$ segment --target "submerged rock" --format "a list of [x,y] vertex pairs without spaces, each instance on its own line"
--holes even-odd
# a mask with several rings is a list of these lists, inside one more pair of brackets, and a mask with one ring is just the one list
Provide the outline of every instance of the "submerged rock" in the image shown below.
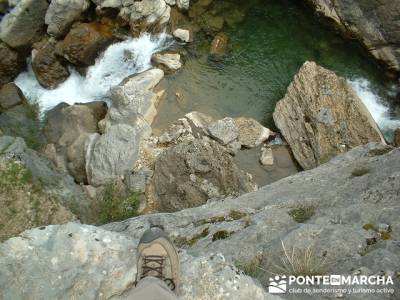
[[32,68],[39,83],[44,87],[50,89],[56,88],[59,84],[63,82],[69,77],[70,73],[67,65],[65,61],[60,57],[55,54],[56,40],[51,38],[36,46],[37,49],[33,50]]
[[354,39],[355,37],[378,61],[382,61],[386,65],[388,69],[396,72],[400,72],[400,23],[397,18],[400,14],[400,1],[386,0],[380,1],[374,0],[370,1],[354,0],[340,0],[336,1],[316,0],[307,0],[317,13],[325,17],[345,33]]
[[16,76],[20,73],[25,66],[25,62],[24,58],[21,54],[16,51],[12,49],[6,44],[0,41],[0,88],[4,84],[13,81]]
[[75,0],[71,1],[57,0],[52,0],[47,10],[45,17],[45,22],[48,26],[47,29],[47,33],[52,36],[56,37],[60,37],[66,34],[73,23],[81,18],[82,13],[88,9],[90,5],[90,1],[86,0]]
[[29,47],[35,42],[39,40],[44,32],[44,19],[48,6],[48,2],[45,0],[21,0],[12,11],[7,14],[1,21],[0,26],[0,39],[13,48],[25,47]]
[[166,150],[158,156],[156,161],[152,183],[155,191],[156,204],[160,211],[175,211],[204,204],[209,198],[220,198],[230,195],[237,195],[255,190],[255,186],[246,174],[235,165],[231,156],[224,148],[214,141],[196,140],[183,142]]
[[275,123],[290,146],[296,159],[304,169],[311,169],[327,161],[336,155],[362,144],[373,142],[384,142],[384,138],[368,110],[354,91],[344,78],[339,77],[334,73],[319,66],[312,62],[305,62],[289,86],[285,97],[278,102],[273,115]]
[[78,24],[75,24],[61,43],[57,47],[57,52],[66,58],[70,62],[79,66],[89,66],[94,64],[95,60],[102,51],[104,50],[115,40],[113,36],[112,31],[109,25],[98,23],[82,23]]
[[174,73],[182,67],[181,57],[180,54],[176,53],[158,53],[153,55],[151,60],[156,67],[158,67],[168,74]]
[[191,41],[191,35],[189,30],[178,28],[173,32],[173,36],[179,40],[187,43]]
[[274,164],[274,162],[273,151],[271,147],[263,147],[261,150],[260,163],[265,166],[270,166]]
[[214,38],[211,45],[210,51],[210,55],[216,58],[218,58],[225,55],[227,53],[228,47],[229,38],[227,34],[223,32],[219,32]]

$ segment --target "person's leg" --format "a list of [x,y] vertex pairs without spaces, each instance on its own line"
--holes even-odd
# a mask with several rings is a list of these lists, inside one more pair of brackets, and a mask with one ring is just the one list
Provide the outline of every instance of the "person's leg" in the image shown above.
[[130,294],[130,298],[137,300],[168,300],[177,299],[176,295],[179,287],[179,260],[177,252],[174,246],[165,232],[159,228],[154,227],[145,231],[139,243],[137,253],[137,266],[138,270],[136,280],[137,284]]
[[170,289],[164,281],[154,277],[146,277],[138,282],[137,286],[129,293],[129,298],[133,300],[176,300],[177,298],[176,294]]

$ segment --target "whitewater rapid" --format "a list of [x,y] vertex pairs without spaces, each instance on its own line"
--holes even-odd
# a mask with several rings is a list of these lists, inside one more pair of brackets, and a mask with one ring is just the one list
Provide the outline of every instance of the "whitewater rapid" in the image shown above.
[[[122,80],[131,75],[145,71],[151,67],[151,56],[156,52],[169,47],[171,43],[168,35],[164,34],[153,36],[149,34],[144,34],[137,38],[132,38],[109,46],[103,54],[98,58],[93,66],[89,67],[85,76],[81,75],[75,70],[71,68],[71,74],[67,80],[56,88],[52,90],[48,90],[42,87],[36,79],[29,62],[27,71],[22,73],[16,78],[15,83],[20,87],[24,94],[30,101],[38,103],[42,113],[52,108],[61,102],[65,102],[69,104],[89,102],[99,100],[107,100],[111,88],[119,84]],[[396,128],[400,127],[400,120],[391,119],[388,108],[383,101],[373,90],[369,81],[363,78],[355,78],[348,81],[369,110],[372,116],[382,130],[383,131],[390,134]]]
[[361,78],[347,80],[368,109],[372,116],[375,121],[383,132],[389,134],[389,137],[395,129],[400,127],[400,119],[392,119],[390,115],[390,109],[385,103],[383,99],[373,91],[371,84],[367,79]]
[[169,40],[168,35],[164,34],[153,36],[149,34],[144,34],[137,38],[132,38],[109,46],[103,54],[98,58],[93,66],[89,67],[85,76],[80,75],[77,71],[71,68],[71,74],[68,79],[53,90],[48,90],[42,87],[36,79],[31,67],[31,63],[28,63],[28,70],[22,73],[15,79],[15,83],[20,87],[24,94],[30,101],[37,102],[42,112],[47,111],[61,102],[65,102],[69,104],[82,103],[106,99],[111,88],[119,84],[122,80],[131,75],[145,71],[151,67],[151,58],[154,53],[168,47]]

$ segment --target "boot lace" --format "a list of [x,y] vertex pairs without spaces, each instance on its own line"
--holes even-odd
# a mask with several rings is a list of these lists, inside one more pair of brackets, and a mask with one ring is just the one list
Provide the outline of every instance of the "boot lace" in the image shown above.
[[165,278],[164,275],[165,257],[161,256],[157,256],[153,255],[154,256],[145,256],[143,259],[142,273],[140,277],[140,279],[142,279],[148,276],[156,277],[157,278],[164,281],[173,292],[175,289],[175,284],[172,278]]

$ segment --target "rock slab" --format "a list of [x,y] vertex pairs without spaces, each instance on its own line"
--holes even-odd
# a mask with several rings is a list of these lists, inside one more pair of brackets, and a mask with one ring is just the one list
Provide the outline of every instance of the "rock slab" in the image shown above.
[[344,78],[339,77],[334,73],[319,66],[313,62],[305,62],[289,86],[285,97],[277,103],[273,116],[275,123],[289,144],[297,161],[305,169],[311,169],[327,161],[338,154],[346,151],[359,145],[371,142],[384,142],[384,138],[368,110],[361,100]]

